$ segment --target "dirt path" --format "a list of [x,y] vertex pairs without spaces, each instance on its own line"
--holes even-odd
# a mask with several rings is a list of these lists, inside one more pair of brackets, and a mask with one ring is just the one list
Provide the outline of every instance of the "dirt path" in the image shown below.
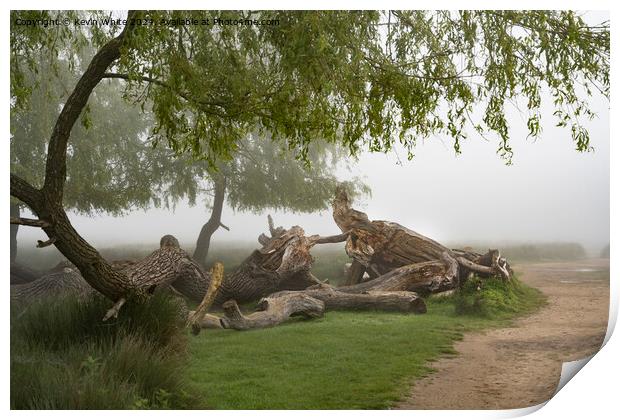
[[468,334],[455,347],[460,355],[451,359],[442,359],[432,365],[438,372],[415,383],[409,396],[395,408],[400,409],[498,409],[521,408],[538,404],[549,399],[557,387],[560,375],[562,362],[580,359],[592,354],[600,348],[606,332],[609,296],[609,260],[598,259],[560,263],[545,263],[515,266],[516,270],[524,282],[539,289],[548,296],[549,304],[539,312],[516,321],[513,327]]

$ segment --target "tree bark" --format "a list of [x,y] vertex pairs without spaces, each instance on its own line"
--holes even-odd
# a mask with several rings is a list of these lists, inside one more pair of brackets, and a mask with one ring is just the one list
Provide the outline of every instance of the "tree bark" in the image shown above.
[[277,292],[269,296],[271,298],[302,295],[306,295],[324,302],[326,310],[371,310],[408,313],[416,313],[420,314],[425,313],[427,309],[424,300],[415,293],[406,291],[372,291],[361,293],[349,293],[327,285],[322,285],[295,292],[285,291]]
[[325,310],[325,306],[323,302],[303,294],[275,297],[269,297],[262,299],[259,303],[259,310],[247,316],[242,315],[236,302],[232,300],[225,302],[223,306],[224,314],[220,321],[223,327],[239,330],[244,330],[271,327],[282,323],[294,316],[302,316],[306,318],[315,318],[322,317]]
[[[352,208],[350,200],[345,189],[339,186],[333,204],[333,218],[341,230],[350,233],[345,245],[346,252],[362,269],[357,268],[355,276],[343,290],[351,292],[362,292],[372,290],[408,290],[426,294],[442,292],[458,287],[471,272],[486,276],[497,275],[508,281],[512,273],[506,260],[502,258],[498,250],[491,250],[485,255],[457,250],[452,250],[433,240],[396,223],[385,221],[370,221],[366,214]],[[357,284],[360,270],[366,271],[371,277],[370,281]]]
[[[22,201],[41,219],[50,224],[43,229],[50,239],[54,238],[54,244],[64,256],[77,267],[86,281],[95,289],[114,301],[126,295],[131,291],[138,292],[129,281],[126,275],[113,269],[92,246],[77,233],[71,224],[63,207],[63,196],[66,174],[67,146],[71,131],[85,106],[91,93],[104,76],[105,72],[120,56],[121,47],[133,27],[129,23],[117,37],[107,42],[94,56],[65,103],[57,119],[48,145],[44,184],[41,189],[36,189],[23,179],[11,174],[11,195]],[[134,13],[130,11],[127,16],[129,22]]]
[[227,184],[227,181],[225,177],[221,175],[216,175],[214,181],[214,193],[213,204],[210,218],[203,226],[198,237],[193,255],[193,259],[204,266],[207,258],[212,236],[222,224],[221,217],[224,203]]

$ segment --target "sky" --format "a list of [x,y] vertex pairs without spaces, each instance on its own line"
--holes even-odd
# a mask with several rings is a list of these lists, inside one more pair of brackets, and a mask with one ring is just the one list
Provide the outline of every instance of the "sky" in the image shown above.
[[[394,221],[439,241],[450,243],[493,244],[535,242],[579,242],[595,253],[609,242],[610,209],[609,192],[610,137],[608,101],[602,97],[593,97],[590,103],[599,116],[587,124],[594,152],[577,153],[570,135],[570,128],[556,128],[550,98],[543,99],[542,118],[543,133],[536,141],[527,138],[526,118],[516,109],[508,109],[511,145],[514,151],[513,165],[507,166],[496,153],[497,139],[486,140],[472,131],[462,145],[462,154],[456,156],[449,138],[435,137],[418,142],[413,161],[407,161],[406,154],[401,149],[392,154],[364,153],[351,165],[351,170],[340,169],[338,175],[343,179],[358,175],[371,187],[372,196],[361,198],[354,206],[367,213],[370,219]],[[180,202],[174,210],[152,209],[147,212],[137,211],[123,217],[100,215],[90,217],[70,214],[71,219],[78,232],[95,246],[108,246],[118,244],[156,244],[164,234],[174,234],[186,248],[192,248],[202,225],[210,214],[203,202],[199,201],[195,207]],[[259,234],[266,231],[267,214],[272,214],[276,223],[285,227],[300,224],[308,234],[334,234],[339,232],[331,216],[331,209],[312,214],[265,211],[258,214],[235,212],[227,206],[223,211],[222,222],[230,227],[230,231],[218,230],[213,237],[213,247],[228,241],[255,242]],[[20,227],[18,239],[20,246],[32,246],[45,235],[37,229]],[[605,19],[604,13],[591,16],[597,23]]]

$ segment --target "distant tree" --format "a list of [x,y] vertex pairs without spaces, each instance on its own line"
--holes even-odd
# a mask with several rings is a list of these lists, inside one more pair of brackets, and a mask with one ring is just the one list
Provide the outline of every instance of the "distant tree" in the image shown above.
[[[154,111],[155,125],[151,133],[156,141],[166,141],[174,151],[204,158],[214,168],[219,159],[230,160],[247,134],[257,130],[285,143],[298,157],[309,162],[310,144],[318,138],[345,146],[353,156],[363,149],[386,152],[398,141],[412,154],[417,140],[436,133],[451,136],[457,153],[469,122],[479,132],[491,131],[499,136],[498,153],[509,162],[512,156],[505,110],[508,101],[525,98],[530,136],[539,135],[541,95],[548,91],[553,98],[558,125],[568,126],[579,151],[589,150],[589,135],[580,120],[593,115],[586,100],[595,88],[607,97],[609,90],[609,25],[589,26],[573,11],[409,11],[405,12],[275,11],[251,12],[156,11],[128,13],[128,26],[79,27],[86,35],[76,34],[66,27],[18,26],[24,19],[51,19],[64,12],[11,12],[11,94],[15,109],[24,106],[31,88],[24,81],[25,69],[36,70],[36,51],[63,52],[70,57],[86,40],[99,48],[61,108],[48,142],[44,182],[40,189],[15,174],[11,176],[11,194],[28,205],[40,220],[23,220],[19,223],[41,226],[58,249],[79,268],[88,283],[113,300],[135,290],[124,274],[116,271],[71,226],[63,206],[70,134],[98,83],[105,79],[127,80],[125,95]],[[175,18],[209,19],[209,25],[179,25]],[[473,115],[474,106],[484,109],[480,118]],[[102,13],[92,12],[90,17],[101,17]]]
[[[209,185],[212,191],[211,214],[209,219],[201,228],[193,255],[194,259],[202,264],[206,261],[212,236],[219,227],[226,227],[221,220],[223,206],[225,201],[235,210],[244,210],[256,213],[266,209],[312,212],[327,208],[332,200],[336,186],[342,182],[336,175],[336,169],[344,164],[342,149],[322,142],[315,142],[310,148],[308,156],[312,163],[312,167],[307,167],[294,158],[290,151],[282,150],[280,145],[273,141],[265,134],[252,133],[238,142],[238,147],[229,160],[219,160],[215,171],[209,171],[205,162],[205,171],[209,172]],[[356,194],[365,194],[371,191],[357,177],[347,182],[350,191]]]

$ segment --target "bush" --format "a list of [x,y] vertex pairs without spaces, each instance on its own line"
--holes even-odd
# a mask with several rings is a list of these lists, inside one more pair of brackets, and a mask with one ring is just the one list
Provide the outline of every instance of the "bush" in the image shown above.
[[25,311],[12,307],[11,316],[11,409],[115,409],[138,408],[177,408],[192,407],[198,401],[190,397],[184,378],[185,373],[187,338],[178,302],[163,294],[158,294],[144,303],[129,302],[120,310],[119,319],[102,323],[101,318],[112,304],[102,297],[94,297],[84,303],[70,296],[42,301],[29,306]]
[[522,314],[531,312],[540,306],[545,302],[544,295],[539,291],[522,283],[515,277],[509,282],[496,278],[485,279],[474,277],[466,282],[461,289],[455,292],[453,299],[456,313],[460,315],[472,315],[497,319],[508,318],[517,314]]

